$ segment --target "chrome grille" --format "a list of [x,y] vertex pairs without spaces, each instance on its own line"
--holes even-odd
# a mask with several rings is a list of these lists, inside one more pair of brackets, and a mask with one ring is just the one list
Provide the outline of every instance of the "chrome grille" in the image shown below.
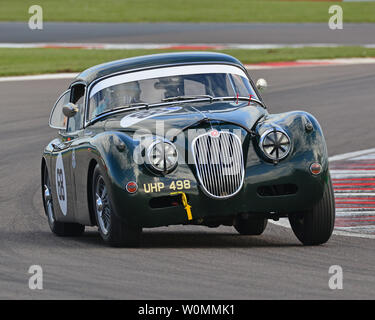
[[242,187],[244,176],[244,169],[241,139],[231,132],[213,130],[207,133],[201,135],[194,139],[192,143],[192,147],[193,155],[197,171],[198,178],[204,191],[210,196],[216,198],[227,198],[236,194]]

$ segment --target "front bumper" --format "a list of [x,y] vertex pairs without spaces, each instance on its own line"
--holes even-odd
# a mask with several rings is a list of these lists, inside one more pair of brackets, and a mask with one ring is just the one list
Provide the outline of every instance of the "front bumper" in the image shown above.
[[[114,184],[112,195],[116,213],[132,225],[150,227],[195,223],[211,217],[227,217],[234,216],[240,213],[268,214],[272,212],[280,214],[286,214],[294,212],[300,212],[312,207],[322,198],[325,187],[328,182],[328,162],[323,162],[323,172],[317,176],[310,174],[309,166],[318,159],[306,159],[281,162],[275,165],[260,161],[246,167],[244,182],[240,191],[234,196],[225,200],[209,198],[202,190],[198,184],[196,178],[188,166],[180,166],[175,172],[164,177],[155,177],[139,174],[137,181],[139,188],[136,194],[129,194],[125,189],[126,181],[120,186]],[[191,210],[193,219],[189,221],[187,212],[181,202],[177,205],[154,208],[150,205],[153,199],[170,196],[171,193],[176,191],[169,188],[170,185],[175,186],[174,181],[190,180],[190,188],[180,190],[186,194]],[[266,196],[259,193],[260,188],[276,186],[291,185],[297,186],[295,192],[289,194]]]

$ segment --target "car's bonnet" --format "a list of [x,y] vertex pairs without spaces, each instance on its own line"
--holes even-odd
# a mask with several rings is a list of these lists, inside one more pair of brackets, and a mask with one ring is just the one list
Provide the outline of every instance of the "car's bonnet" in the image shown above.
[[165,135],[173,129],[179,130],[197,122],[205,117],[209,119],[215,120],[228,121],[232,123],[237,123],[248,128],[252,128],[259,118],[267,113],[265,109],[251,105],[249,107],[247,102],[238,103],[234,102],[230,103],[216,102],[218,103],[204,103],[195,104],[185,103],[168,106],[146,109],[135,111],[125,112],[108,118],[105,124],[105,130],[117,130],[121,131],[134,132],[138,130],[146,130],[152,134],[161,135]]

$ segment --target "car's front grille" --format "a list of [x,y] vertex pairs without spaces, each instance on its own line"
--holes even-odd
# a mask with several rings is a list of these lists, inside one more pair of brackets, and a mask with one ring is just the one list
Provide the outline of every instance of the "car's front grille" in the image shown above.
[[199,136],[193,140],[192,145],[193,156],[197,170],[197,175],[200,183],[204,191],[210,196],[216,198],[227,198],[236,194],[242,187],[244,176],[244,170],[242,146],[240,138],[230,132],[214,130]]

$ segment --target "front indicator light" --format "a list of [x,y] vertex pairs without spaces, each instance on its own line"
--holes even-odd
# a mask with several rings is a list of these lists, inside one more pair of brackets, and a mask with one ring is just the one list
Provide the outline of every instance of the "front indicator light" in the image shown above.
[[126,186],[126,190],[130,193],[135,193],[138,189],[137,183],[133,181],[129,181],[131,182],[128,182]]
[[311,164],[310,168],[310,172],[314,175],[317,175],[321,173],[322,171],[322,166],[318,163],[315,163]]

